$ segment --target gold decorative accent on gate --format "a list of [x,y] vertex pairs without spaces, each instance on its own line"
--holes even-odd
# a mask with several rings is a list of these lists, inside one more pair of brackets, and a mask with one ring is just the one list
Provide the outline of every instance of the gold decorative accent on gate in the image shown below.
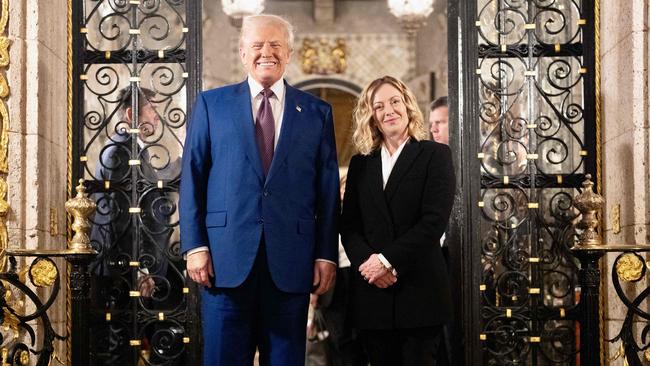
[[597,247],[602,245],[602,239],[600,235],[596,230],[599,221],[596,214],[601,210],[604,203],[603,197],[593,191],[593,183],[591,180],[591,175],[587,174],[583,183],[583,191],[574,200],[575,207],[582,213],[582,218],[578,225],[583,231],[579,238],[578,246],[583,247]]
[[317,74],[321,75],[338,74],[344,73],[347,68],[347,62],[346,57],[347,49],[345,40],[342,38],[337,38],[333,44],[327,38],[322,38],[318,40],[311,38],[305,38],[299,53],[301,56],[301,63],[302,69],[305,74]]
[[44,258],[37,258],[32,264],[29,269],[29,274],[32,282],[35,286],[40,287],[50,287],[55,281],[58,276],[58,270],[55,264],[50,259]]
[[631,253],[627,253],[622,256],[616,263],[616,272],[619,278],[625,281],[629,282],[636,281],[640,279],[643,273],[644,269],[644,263],[638,255]]
[[80,178],[78,187],[76,187],[77,193],[76,197],[67,201],[65,204],[66,211],[73,216],[74,220],[72,224],[72,229],[75,233],[71,240],[68,242],[68,250],[80,253],[85,253],[94,252],[90,245],[89,233],[91,228],[91,224],[89,218],[94,212],[96,208],[96,205],[94,201],[88,198],[83,184],[84,180]]
[[19,360],[20,365],[29,365],[30,357],[29,352],[24,350],[23,349],[20,353]]

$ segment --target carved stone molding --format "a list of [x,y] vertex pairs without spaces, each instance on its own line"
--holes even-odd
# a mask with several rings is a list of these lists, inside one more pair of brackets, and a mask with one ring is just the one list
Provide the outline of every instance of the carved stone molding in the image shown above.
[[10,208],[6,200],[7,196],[7,189],[6,176],[8,172],[8,140],[9,118],[7,105],[6,101],[10,93],[10,91],[6,76],[6,71],[10,63],[9,52],[10,41],[7,34],[7,28],[9,16],[9,0],[1,0],[0,29],[0,272],[5,270],[6,266],[6,257],[5,253],[8,245],[8,237],[6,223],[7,215]]

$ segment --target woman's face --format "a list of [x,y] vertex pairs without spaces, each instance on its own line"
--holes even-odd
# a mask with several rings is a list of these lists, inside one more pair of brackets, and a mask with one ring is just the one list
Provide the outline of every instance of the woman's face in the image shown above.
[[408,120],[408,116],[406,107],[402,93],[396,88],[389,84],[382,84],[376,91],[372,101],[373,115],[375,121],[384,138],[399,138],[407,135]]

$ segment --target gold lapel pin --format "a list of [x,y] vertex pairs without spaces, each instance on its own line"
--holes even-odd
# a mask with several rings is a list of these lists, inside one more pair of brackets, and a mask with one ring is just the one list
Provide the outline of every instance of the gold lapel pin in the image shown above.
[[299,112],[301,112],[302,108],[300,106],[296,106],[296,110]]

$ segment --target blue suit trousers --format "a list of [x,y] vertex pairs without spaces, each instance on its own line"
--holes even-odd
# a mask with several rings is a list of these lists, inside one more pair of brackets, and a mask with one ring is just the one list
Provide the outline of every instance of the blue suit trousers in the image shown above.
[[306,328],[309,294],[305,293],[289,293],[279,290],[272,280],[267,263],[266,248],[262,239],[254,265],[249,275],[241,285],[235,288],[205,288],[202,293],[202,310],[204,341],[204,365],[217,366],[252,366],[256,348],[259,349],[260,356],[259,361],[261,366],[303,366],[305,362]]

